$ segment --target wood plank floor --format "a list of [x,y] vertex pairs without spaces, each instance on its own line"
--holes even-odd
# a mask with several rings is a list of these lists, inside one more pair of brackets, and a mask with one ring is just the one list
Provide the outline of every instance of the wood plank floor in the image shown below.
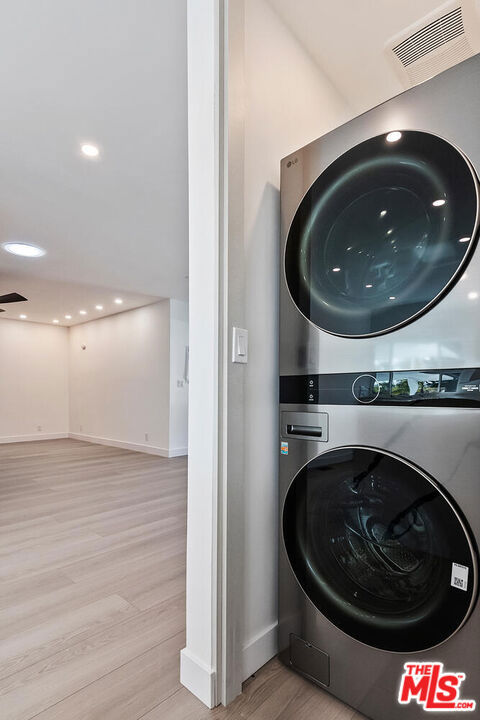
[[103,720],[216,720],[352,720],[361,716],[282,666],[275,658],[244,684],[244,693],[230,706],[209,711],[179,684],[179,650],[184,646],[186,505],[186,459],[169,459],[71,440],[58,440],[0,445],[0,719],[5,720]]

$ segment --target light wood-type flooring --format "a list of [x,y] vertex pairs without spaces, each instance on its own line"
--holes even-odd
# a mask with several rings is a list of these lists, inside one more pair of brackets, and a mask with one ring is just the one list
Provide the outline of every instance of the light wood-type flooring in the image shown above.
[[186,459],[169,459],[71,440],[59,440],[0,445],[0,720],[164,720],[352,720],[361,716],[273,660],[244,684],[244,693],[230,706],[209,711],[179,684],[179,652],[185,643]]

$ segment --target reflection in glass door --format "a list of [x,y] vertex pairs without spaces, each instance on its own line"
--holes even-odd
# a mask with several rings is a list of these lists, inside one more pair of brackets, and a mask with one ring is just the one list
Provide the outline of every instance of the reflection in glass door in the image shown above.
[[388,332],[411,321],[438,301],[456,279],[468,258],[476,238],[478,207],[478,182],[471,165],[462,153],[443,139],[425,132],[404,131],[391,143],[382,135],[366,141],[346,152],[322,173],[304,197],[291,224],[285,251],[285,274],[291,297],[301,312],[318,327],[330,333],[350,337],[361,337]]

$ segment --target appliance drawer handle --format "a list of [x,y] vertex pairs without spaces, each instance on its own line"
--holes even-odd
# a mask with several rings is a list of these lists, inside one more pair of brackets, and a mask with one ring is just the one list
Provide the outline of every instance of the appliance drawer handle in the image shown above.
[[303,425],[299,425],[287,424],[287,434],[292,435],[299,435],[317,437],[322,437],[322,428]]

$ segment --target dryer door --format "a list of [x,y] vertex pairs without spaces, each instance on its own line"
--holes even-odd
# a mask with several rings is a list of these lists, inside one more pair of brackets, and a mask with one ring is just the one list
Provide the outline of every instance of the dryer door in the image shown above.
[[347,447],[322,454],[306,465],[293,480],[286,497],[283,513],[283,535],[289,561],[299,583],[311,602],[335,625],[350,636],[372,647],[399,652],[413,652],[431,648],[445,641],[463,625],[473,607],[477,586],[477,568],[475,552],[468,528],[454,504],[424,472],[405,461],[377,449]]
[[478,200],[477,179],[469,162],[461,152],[441,138],[425,132],[406,131],[376,137],[362,143],[345,153],[322,173],[304,197],[291,224],[285,250],[285,276],[292,299],[302,313],[318,327],[330,333],[347,337],[364,337],[389,332],[413,320],[438,301],[460,275],[468,258],[477,230]]

